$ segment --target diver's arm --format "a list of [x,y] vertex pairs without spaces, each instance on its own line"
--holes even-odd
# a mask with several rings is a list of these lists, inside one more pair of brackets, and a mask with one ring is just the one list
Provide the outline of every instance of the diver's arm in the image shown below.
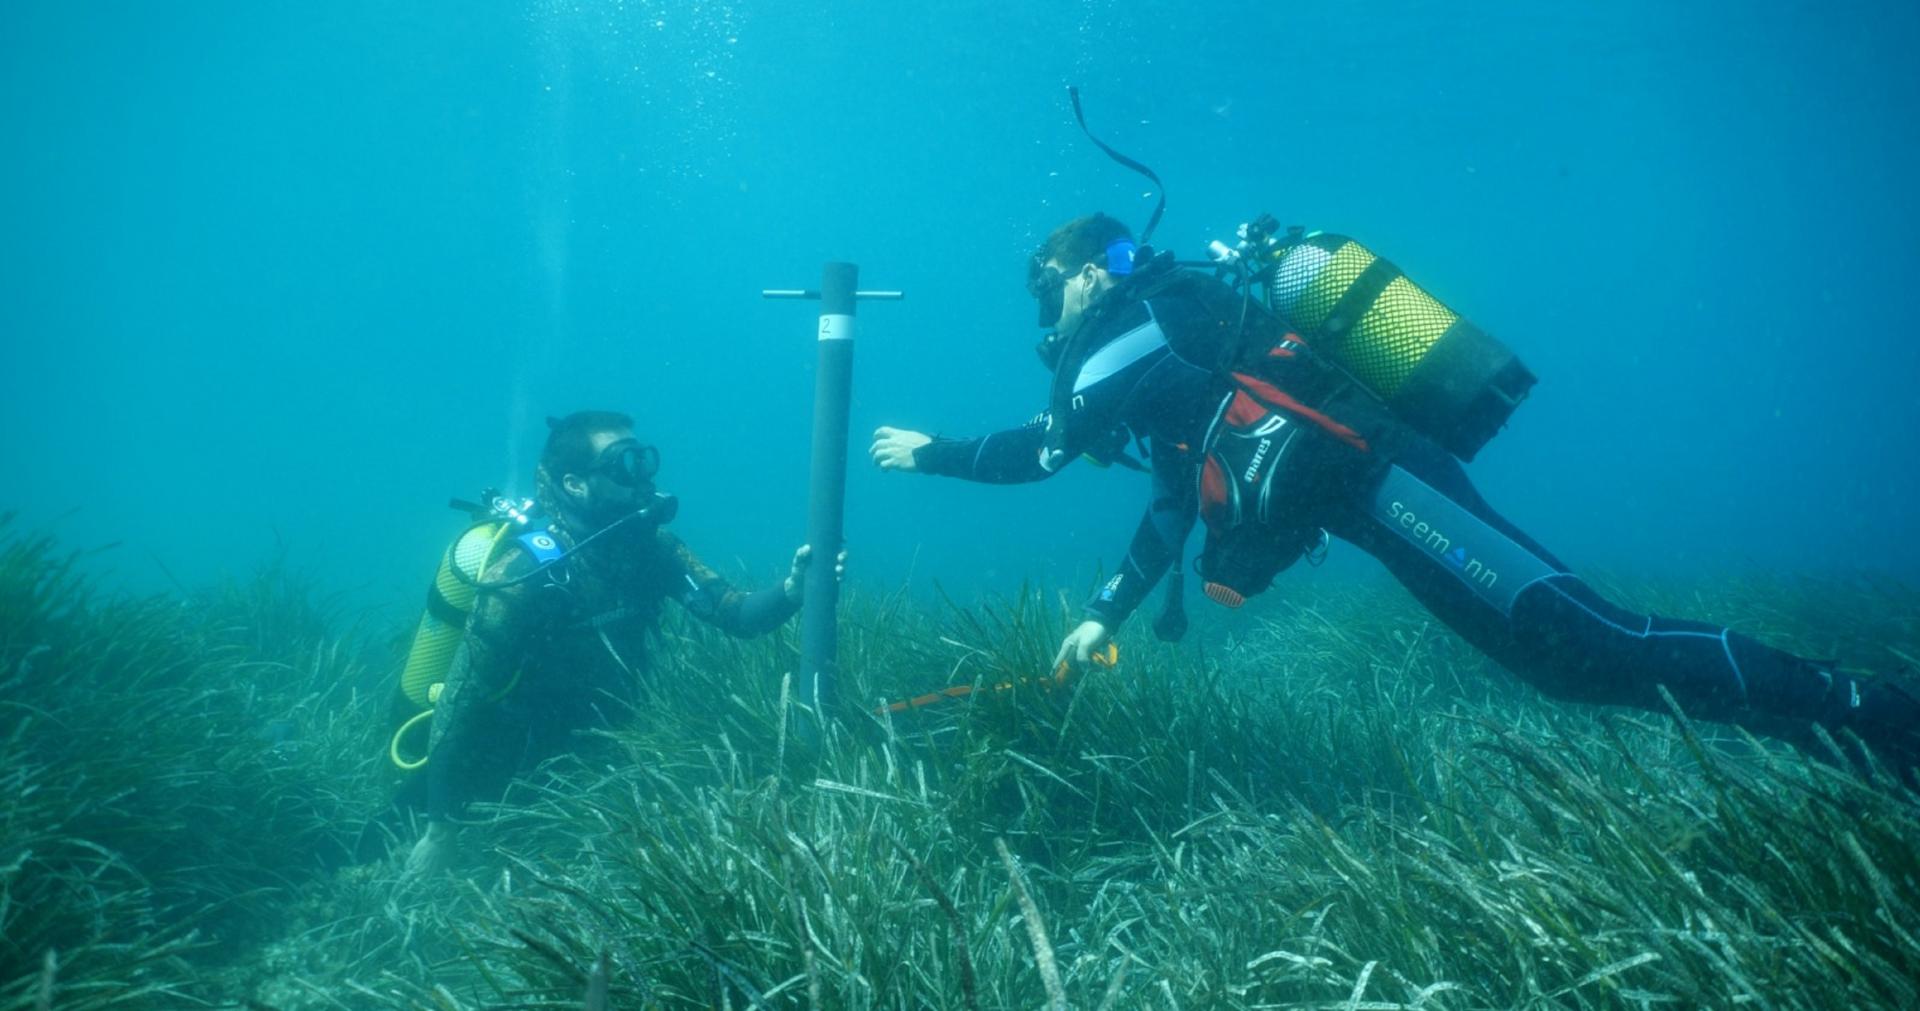
[[1124,448],[1125,430],[1112,420],[1117,414],[1119,383],[1108,383],[1090,388],[1075,398],[1074,417],[1060,438],[1058,450],[1047,450],[1048,433],[1055,415],[1045,411],[1025,425],[976,439],[959,440],[936,437],[912,451],[912,470],[984,483],[1010,484],[1035,482],[1048,478],[1081,455],[1090,454],[1099,460],[1103,453],[1098,444],[1117,436],[1119,440],[1111,449]]
[[1116,629],[1140,604],[1168,569],[1181,559],[1185,542],[1198,516],[1191,462],[1184,447],[1170,445],[1156,439],[1152,455],[1153,496],[1118,571],[1084,607],[1084,620],[1064,639],[1056,655],[1055,664],[1085,665],[1107,644]]
[[1034,482],[1050,477],[1052,473],[1040,465],[1039,455],[1045,441],[1046,416],[1042,415],[1024,426],[998,432],[977,439],[950,439],[938,437],[912,451],[913,471],[984,483],[1009,484]]
[[[945,439],[883,427],[877,431],[870,455],[882,469],[899,469],[1000,485],[1045,480],[1087,451],[1099,455],[1098,443],[1126,427],[1125,412],[1129,401],[1168,351],[1157,325],[1147,316],[1147,322],[1119,339],[1131,342],[1112,355],[1101,353],[1081,363],[1068,396],[1056,391],[1057,404],[1021,426],[976,439]],[[1143,333],[1148,340],[1132,340],[1135,333]]]
[[1085,618],[1103,624],[1109,630],[1116,629],[1140,604],[1173,564],[1177,563],[1198,516],[1191,461],[1186,451],[1156,440],[1152,454],[1152,498],[1132,538],[1126,555],[1115,575],[1097,591],[1084,607]]
[[764,634],[780,626],[800,610],[798,594],[789,594],[780,583],[751,593],[737,589],[703,562],[677,537],[663,530],[659,534],[662,546],[679,569],[677,601],[691,614],[731,635],[744,638]]

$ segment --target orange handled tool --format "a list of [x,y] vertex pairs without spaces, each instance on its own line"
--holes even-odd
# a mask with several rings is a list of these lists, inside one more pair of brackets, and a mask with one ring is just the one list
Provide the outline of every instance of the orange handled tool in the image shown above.
[[[878,714],[902,712],[934,704],[944,700],[963,698],[974,693],[977,687],[970,684],[960,684],[877,707],[874,711]],[[979,687],[981,692],[997,692],[1010,690],[1018,684],[1036,684],[1049,685],[1064,684],[1072,673],[1070,664],[1063,661],[1056,668],[1051,677],[1023,679],[1017,682],[1010,681]],[[1092,654],[1091,659],[1095,665],[1110,669],[1117,664],[1118,656],[1117,646],[1110,642],[1104,648]]]

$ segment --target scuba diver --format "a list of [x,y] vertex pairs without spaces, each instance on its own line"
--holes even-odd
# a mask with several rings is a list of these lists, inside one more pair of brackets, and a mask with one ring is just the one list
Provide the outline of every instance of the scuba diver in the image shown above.
[[[470,801],[500,799],[514,774],[562,751],[575,731],[618,722],[638,701],[661,608],[669,600],[730,635],[749,638],[776,629],[800,609],[811,548],[799,547],[783,584],[748,593],[732,587],[663,526],[675,516],[676,499],[656,492],[659,452],[636,439],[629,416],[611,411],[584,411],[548,421],[549,434],[535,474],[537,512],[512,510],[514,522],[475,525],[484,547],[470,555],[458,541],[441,573],[401,686],[411,697],[418,659],[450,656],[433,675],[445,679],[416,700],[433,705],[424,771],[409,785],[416,795],[424,787],[427,827],[406,858],[407,877],[442,867],[454,846],[453,820]],[[422,763],[402,761],[396,735],[394,761],[409,769]],[[444,648],[429,636],[444,629]]]
[[[1350,364],[1332,361],[1339,342],[1299,336],[1327,330],[1253,300],[1215,276],[1185,268],[1135,242],[1124,222],[1098,213],[1068,222],[1050,235],[1029,263],[1029,290],[1040,303],[1041,357],[1054,376],[1049,408],[1026,425],[973,439],[949,439],[889,426],[877,429],[869,454],[878,468],[995,483],[1043,481],[1078,457],[1144,467],[1153,481],[1147,509],[1115,574],[1085,603],[1083,621],[1063,640],[1057,660],[1083,664],[1100,648],[1178,561],[1196,519],[1207,525],[1197,569],[1209,599],[1236,608],[1296,560],[1323,552],[1330,534],[1372,555],[1437,618],[1497,662],[1554,699],[1660,709],[1660,685],[1690,714],[1804,742],[1809,724],[1854,733],[1904,772],[1920,761],[1920,702],[1884,677],[1857,678],[1719,626],[1631,612],[1605,599],[1479,496],[1460,462],[1497,430],[1533,377],[1496,353],[1462,355],[1507,385],[1503,396],[1473,402],[1455,428],[1413,424]],[[1286,239],[1256,242],[1283,271],[1296,253],[1318,268],[1351,254],[1337,237],[1324,242],[1294,230]],[[1370,272],[1382,274],[1367,297],[1377,300],[1398,281],[1356,261],[1339,283],[1359,289]],[[1184,624],[1175,583],[1156,631],[1175,639]],[[1376,321],[1365,305],[1348,307],[1348,320]],[[1314,278],[1267,274],[1278,286]],[[1129,442],[1145,447],[1144,465],[1126,452]]]

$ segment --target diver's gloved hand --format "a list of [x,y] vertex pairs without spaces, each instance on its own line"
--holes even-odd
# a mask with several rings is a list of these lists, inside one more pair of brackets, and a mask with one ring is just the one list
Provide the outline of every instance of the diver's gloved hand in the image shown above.
[[1064,640],[1054,660],[1054,667],[1066,662],[1078,668],[1089,664],[1094,653],[1104,647],[1111,638],[1112,630],[1100,621],[1087,620],[1073,630]]
[[452,828],[442,821],[429,820],[425,831],[409,852],[402,873],[403,880],[416,880],[434,875],[446,866],[456,849],[456,845]]
[[914,451],[932,441],[931,437],[924,433],[881,426],[874,432],[874,439],[869,452],[874,463],[882,470],[896,470],[912,472],[918,469],[914,459]]
[[[782,588],[789,601],[796,605],[800,604],[804,598],[805,575],[811,563],[811,545],[802,545],[794,555],[789,575],[784,581]],[[843,548],[837,555],[834,575],[836,583],[843,582],[847,557],[847,551]]]

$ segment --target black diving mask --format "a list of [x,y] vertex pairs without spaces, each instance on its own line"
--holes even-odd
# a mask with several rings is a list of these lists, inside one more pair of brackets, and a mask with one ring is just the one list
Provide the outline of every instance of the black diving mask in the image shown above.
[[1064,309],[1064,292],[1068,276],[1056,267],[1036,259],[1029,270],[1028,291],[1038,302],[1038,316],[1037,325],[1042,328],[1053,328],[1059,321]]
[[634,439],[623,439],[610,444],[596,459],[588,472],[604,475],[608,480],[625,487],[636,488],[650,485],[658,472],[660,464],[659,453],[655,447],[643,444]]

